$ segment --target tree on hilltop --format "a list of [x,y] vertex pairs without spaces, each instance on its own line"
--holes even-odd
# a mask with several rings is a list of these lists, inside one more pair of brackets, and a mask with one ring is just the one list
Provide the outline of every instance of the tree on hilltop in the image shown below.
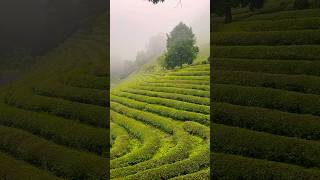
[[196,58],[199,51],[199,48],[195,45],[196,41],[196,39],[191,27],[189,27],[185,24],[181,22],[167,35],[167,52],[165,56],[164,64],[167,69],[172,69],[178,66],[182,67],[183,64],[192,64],[193,60]]

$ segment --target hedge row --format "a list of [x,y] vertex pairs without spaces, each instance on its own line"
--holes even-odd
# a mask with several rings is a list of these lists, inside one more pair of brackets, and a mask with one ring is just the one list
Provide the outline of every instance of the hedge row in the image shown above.
[[89,88],[96,89],[107,90],[109,85],[108,84],[108,79],[105,77],[98,77],[91,75],[73,74],[69,75],[67,75],[61,78],[61,82],[64,84],[77,87],[84,88]]
[[124,98],[119,96],[111,95],[111,100],[112,102],[116,102],[129,107],[158,114],[159,115],[167,117],[172,118],[175,120],[187,121],[191,121],[191,120],[207,125],[211,124],[210,123],[210,115],[206,115],[199,113],[192,112],[179,110],[173,108],[169,108],[169,107],[151,104],[146,103],[133,100],[126,98]]
[[168,107],[174,108],[175,109],[193,112],[201,113],[206,114],[210,114],[210,107],[208,106],[195,104],[186,102],[168,99],[142,95],[135,94],[118,91],[114,91],[110,93],[117,96],[119,96],[124,97],[138,101],[147,103],[151,104],[162,105]]
[[210,91],[210,86],[208,85],[203,85],[191,84],[175,83],[164,83],[158,82],[160,83],[154,82],[152,83],[140,83],[139,85],[143,86],[147,86],[164,87],[174,87],[188,89],[195,89],[199,90]]
[[254,180],[258,179],[261,180],[280,179],[311,180],[316,180],[320,179],[320,171],[315,169],[308,169],[298,166],[282,163],[270,161],[248,158],[239,156],[223,154],[219,153],[212,153],[211,159],[212,157],[211,166],[212,168],[211,173],[213,179],[239,179]]
[[52,140],[57,143],[85,150],[96,153],[101,154],[107,151],[108,143],[106,137],[110,136],[109,135],[109,131],[105,129],[101,129],[88,126],[80,124],[70,120],[59,118],[55,116],[51,116],[46,114],[42,114],[38,113],[15,108],[0,103],[0,124],[13,127],[20,128],[47,139]]
[[319,17],[320,15],[320,10],[318,9],[309,9],[305,10],[301,10],[287,11],[283,11],[267,14],[256,15],[248,18],[245,20],[273,20],[288,19],[307,18],[315,17]]
[[219,123],[227,125],[240,127],[254,130],[261,131],[284,136],[296,137],[313,140],[320,140],[320,117],[316,116],[306,115],[302,115],[261,108],[253,107],[248,107],[228,104],[226,103],[214,103],[213,108],[212,115],[215,123]]
[[170,164],[188,158],[192,149],[193,144],[192,140],[189,135],[185,132],[184,132],[179,129],[178,129],[174,132],[173,137],[177,142],[176,146],[171,148],[168,152],[164,154],[159,158],[154,158],[150,160],[131,166],[126,167],[122,168],[114,169],[110,170],[111,178],[120,178],[140,172],[149,169],[158,167],[166,164]]
[[[301,45],[316,44],[320,44],[320,30],[304,30],[302,31],[278,31],[256,32],[221,32],[213,33],[211,37],[211,43],[214,45],[234,45],[238,46],[243,45]],[[178,72],[177,75],[181,75]]]
[[0,153],[0,178],[4,180],[9,180],[20,179],[22,178],[26,180],[32,180],[36,179],[43,180],[63,180],[57,177],[56,177],[48,172],[41,170],[30,165],[22,161],[17,160],[3,153]]
[[127,107],[119,103],[113,102],[111,102],[111,107],[110,105],[111,110],[112,110],[118,113],[126,115],[126,116],[143,122],[146,124],[148,124],[160,129],[165,132],[172,135],[176,127],[176,122],[170,119],[165,117],[159,116],[155,114],[139,110]]
[[108,98],[108,91],[106,90],[99,90],[95,89],[81,88],[63,85],[58,83],[54,83],[50,82],[43,85],[40,85],[33,87],[33,92],[39,95],[61,98],[72,101],[103,106],[107,106]]
[[262,107],[280,110],[294,113],[320,115],[320,96],[311,94],[304,94],[300,93],[281,90],[272,89],[268,88],[252,87],[248,87],[232,85],[215,85],[213,99],[218,102],[227,102],[233,104],[249,106],[253,106]]
[[123,128],[116,124],[112,122],[110,124],[110,128],[112,132],[112,134],[115,134],[116,136],[112,147],[110,151],[110,158],[111,160],[122,156],[128,152],[129,150],[129,143],[130,143],[128,134]]
[[144,82],[159,83],[169,83],[184,84],[200,85],[210,85],[210,81],[194,80],[167,80],[159,79],[156,79],[152,80],[147,80]]
[[45,140],[33,135],[20,130],[2,126],[0,126],[0,149],[4,152],[10,154],[16,158],[23,160],[29,163],[42,168],[50,171],[56,175],[56,176],[71,179],[99,179],[106,178],[108,166],[108,162],[107,159],[91,154],[70,149],[63,146],[60,146],[53,143]]
[[162,76],[158,79],[161,80],[195,80],[204,81],[208,81],[210,80],[210,76]]
[[143,143],[142,147],[141,147],[135,151],[131,151],[131,152],[121,157],[114,159],[110,161],[110,168],[112,169],[124,167],[129,166],[151,159],[158,150],[160,146],[160,139],[158,135],[151,129],[147,126],[142,123],[140,123],[133,119],[122,115],[113,111],[110,113],[110,117],[112,121],[123,127],[131,134],[138,139],[140,139]]
[[200,148],[202,149],[200,150],[194,154],[193,154],[187,159],[170,164],[168,164],[152,169],[146,170],[130,176],[127,176],[125,179],[139,180],[144,179],[167,179],[172,178],[178,176],[182,174],[188,174],[200,171],[201,170],[208,167],[210,163],[210,154],[209,147],[206,145]]
[[320,142],[299,139],[279,136],[266,133],[259,132],[233,127],[226,126],[222,125],[214,124],[213,129],[211,135],[211,145],[212,151],[216,152],[220,152],[245,156],[261,159],[266,159],[271,161],[286,162],[284,163],[294,164],[307,167],[320,167]]
[[267,59],[269,60],[259,59],[244,59],[222,58],[214,58],[214,64],[213,62],[214,69],[219,70],[233,70],[240,71],[263,72],[267,73],[290,74],[302,74],[320,76],[320,61],[293,60],[275,60]]
[[210,75],[210,71],[197,71],[193,70],[195,71],[182,71],[170,72],[165,75],[172,76],[208,76]]
[[183,124],[183,126],[184,130],[188,132],[193,135],[196,135],[206,140],[209,140],[210,138],[210,128],[206,126],[202,125],[192,121],[188,121]]
[[137,85],[139,86],[131,87],[135,89],[145,90],[161,92],[169,93],[180,94],[195,96],[202,97],[210,98],[210,92],[208,91],[199,90],[189,89],[178,88],[170,87],[159,87],[145,86],[141,86]]
[[319,56],[320,46],[314,45],[292,45],[290,46],[213,46],[211,49],[211,53],[215,57],[235,58],[268,59],[279,59],[296,60],[300,59],[309,60],[320,60]]
[[246,21],[237,22],[220,26],[218,26],[218,29],[216,28],[217,31],[222,31],[226,32],[227,31],[231,32],[242,31],[252,32],[259,31],[280,31],[297,30],[318,29],[320,28],[320,20],[319,16],[314,18],[312,17],[310,18],[286,19],[274,20],[269,20],[271,21],[266,20]]
[[206,180],[210,179],[210,169],[208,168],[204,170],[203,170],[193,173],[172,178],[172,180],[192,180],[190,179],[195,180]]
[[41,112],[48,112],[55,115],[70,119],[79,120],[84,123],[90,124],[96,126],[103,127],[107,127],[109,123],[104,119],[107,119],[107,108],[100,107],[100,106],[85,104],[59,99],[42,96],[29,94],[30,95],[24,94],[15,94],[17,95],[6,96],[6,103],[13,106],[24,109]]
[[219,84],[231,84],[248,86],[257,87],[266,87],[278,89],[284,89],[284,90],[300,92],[305,93],[316,94],[320,95],[320,77],[313,76],[299,75],[274,74],[260,73],[255,72],[235,71],[215,71],[213,75],[213,82]]
[[122,91],[137,94],[144,95],[148,96],[164,98],[176,100],[192,103],[203,105],[210,105],[210,99],[208,98],[199,97],[186,95],[171,93],[158,92],[143,90],[128,88],[126,89],[122,89]]

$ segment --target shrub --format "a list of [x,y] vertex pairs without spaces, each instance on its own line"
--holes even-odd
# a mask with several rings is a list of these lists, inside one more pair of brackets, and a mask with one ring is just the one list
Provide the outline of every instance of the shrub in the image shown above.
[[110,128],[112,132],[112,133],[116,135],[116,137],[114,141],[113,145],[110,151],[110,156],[111,160],[122,156],[128,152],[129,150],[129,136],[128,134],[123,128],[116,124],[112,122],[111,121],[111,126]]
[[108,166],[108,161],[104,158],[88,153],[78,151],[67,148],[42,139],[38,137],[20,130],[6,127],[0,125],[0,132],[1,136],[0,141],[0,147],[1,151],[8,153],[15,157],[15,158],[23,160],[31,164],[48,170],[52,172],[56,175],[60,177],[68,178],[73,179],[95,179],[106,178]]
[[246,156],[254,158],[263,159],[294,164],[306,167],[320,167],[320,151],[319,153],[320,143],[318,142],[286,137],[259,132],[238,128],[225,126],[223,125],[214,124],[211,136],[211,147],[214,152],[220,152],[238,155]]
[[258,87],[265,87],[278,89],[282,89],[290,91],[295,91],[299,92],[312,94],[316,94],[320,95],[320,77],[301,75],[297,75],[275,74],[271,74],[254,72],[236,71],[215,71],[213,75],[213,82],[219,84],[230,84],[247,86]]
[[213,99],[218,102],[227,102],[232,104],[250,106],[254,106],[275,109],[294,113],[311,114],[316,115],[320,115],[320,96],[316,95],[299,93],[273,89],[268,88],[248,87],[232,85],[215,85]]
[[318,116],[304,115],[282,112],[280,111],[262,108],[241,106],[224,103],[214,103],[213,107],[212,115],[215,123],[219,123],[231,126],[235,126],[250,129],[257,131],[261,131],[284,136],[297,137],[312,140],[320,140],[320,119]]
[[267,180],[270,179],[289,179],[306,180],[304,179],[316,180],[320,178],[320,171],[313,169],[309,169],[298,166],[282,163],[244,157],[219,153],[213,153],[211,158],[215,161],[212,161],[212,167],[215,171],[211,171],[212,178],[217,179],[246,179],[250,180],[263,179]]

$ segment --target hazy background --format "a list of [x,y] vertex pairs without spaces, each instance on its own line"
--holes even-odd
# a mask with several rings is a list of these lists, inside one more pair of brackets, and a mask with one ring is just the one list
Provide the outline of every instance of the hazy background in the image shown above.
[[209,34],[210,24],[209,20],[210,16],[210,0],[181,0],[181,4],[178,4],[180,0],[166,0],[165,2],[154,5],[146,0],[111,0],[111,38],[110,36],[111,44],[111,61],[132,60],[134,59],[138,51],[144,50],[149,38],[155,35],[160,34],[168,33],[181,21],[192,27],[198,38],[198,43],[201,44],[209,43]]

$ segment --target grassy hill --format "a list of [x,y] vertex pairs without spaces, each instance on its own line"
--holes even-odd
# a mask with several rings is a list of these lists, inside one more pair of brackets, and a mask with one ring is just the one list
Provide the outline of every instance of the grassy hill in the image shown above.
[[111,90],[111,103],[110,107],[111,119],[111,179],[167,179],[171,178],[176,179],[209,179],[209,165],[210,159],[209,155],[210,129],[210,67],[208,63],[204,65],[193,65],[180,69],[168,71],[146,72],[149,68],[145,68]]
[[320,79],[319,75],[320,59],[319,31],[320,21],[320,9],[292,10],[289,5],[285,8],[272,4],[274,8],[269,4],[265,9],[254,13],[241,10],[236,11],[235,22],[230,24],[224,24],[218,23],[212,35],[212,48],[213,64],[212,79],[213,83],[212,106],[213,128],[211,136],[212,142],[213,176],[220,179],[320,179]]
[[108,171],[107,153],[109,145],[107,139],[109,135],[109,126],[107,122],[108,90],[109,85],[107,77],[108,65],[108,48],[106,27],[107,17],[103,15],[89,18],[87,24],[65,42],[44,56],[38,58],[40,63],[33,67],[32,71],[8,87],[2,88],[0,92],[0,177],[7,179],[58,179],[62,178],[73,179],[104,179]]

